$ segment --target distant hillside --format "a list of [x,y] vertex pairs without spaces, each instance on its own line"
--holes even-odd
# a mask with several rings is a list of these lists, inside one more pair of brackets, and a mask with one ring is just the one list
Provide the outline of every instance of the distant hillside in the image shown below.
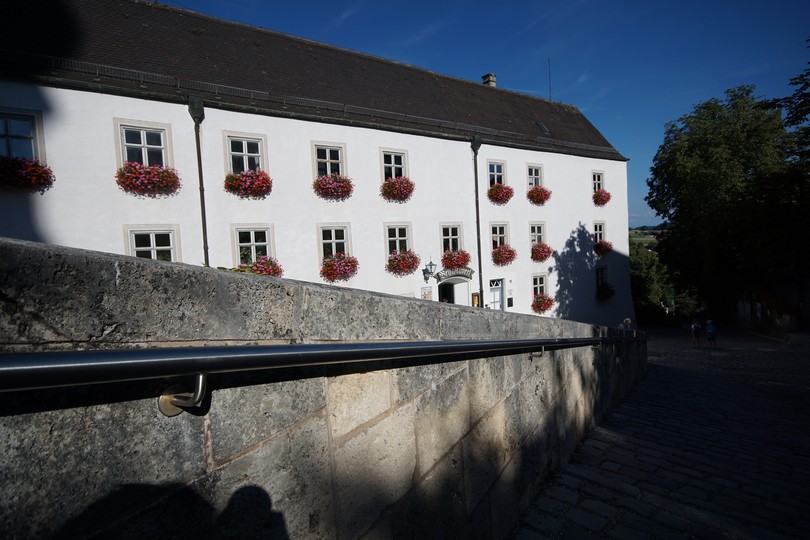
[[631,231],[638,231],[642,232],[657,231],[665,230],[669,227],[667,223],[661,223],[660,225],[654,226],[647,225],[638,227],[630,228]]

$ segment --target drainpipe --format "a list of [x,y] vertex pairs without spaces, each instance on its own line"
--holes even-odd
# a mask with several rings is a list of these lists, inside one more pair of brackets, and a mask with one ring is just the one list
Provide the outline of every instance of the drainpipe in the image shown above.
[[479,307],[483,307],[484,303],[482,267],[482,254],[481,233],[480,216],[479,193],[478,164],[477,158],[479,149],[482,143],[480,136],[476,135],[472,138],[471,146],[474,156],[475,199],[476,221],[477,245],[478,272],[479,288]]
[[200,133],[200,126],[204,119],[204,106],[203,99],[199,96],[188,95],[188,111],[194,122],[195,126],[195,136],[200,198],[202,231],[204,264],[207,268],[209,265],[206,209],[204,191],[204,185],[201,150]]

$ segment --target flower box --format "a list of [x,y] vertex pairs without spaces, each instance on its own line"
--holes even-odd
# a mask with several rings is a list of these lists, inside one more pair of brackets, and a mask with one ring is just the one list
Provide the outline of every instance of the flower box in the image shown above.
[[446,269],[456,269],[465,267],[469,265],[471,258],[469,253],[464,250],[448,250],[443,253],[441,260],[442,266]]
[[549,259],[553,254],[552,248],[548,245],[542,242],[537,242],[532,245],[531,254],[531,259],[535,262],[543,262]]
[[398,177],[392,178],[388,177],[382,184],[380,190],[380,194],[382,198],[389,202],[404,203],[410,199],[415,189],[415,183],[406,177]]
[[489,188],[487,192],[487,196],[492,203],[498,205],[504,205],[508,203],[514,195],[514,191],[511,187],[496,183]]
[[527,193],[527,198],[532,204],[540,206],[544,205],[551,197],[551,191],[546,188],[542,186],[533,186]]
[[235,271],[259,274],[277,277],[283,277],[283,269],[282,267],[275,258],[267,256],[259,256],[253,264],[241,264]]
[[411,250],[405,250],[403,251],[394,251],[389,255],[386,267],[386,271],[396,276],[405,276],[411,274],[416,271],[419,267],[421,260],[419,256]]
[[492,262],[497,266],[505,266],[510,264],[517,258],[517,252],[514,248],[507,244],[504,244],[492,250]]
[[603,189],[596,189],[593,194],[593,201],[595,205],[600,207],[606,205],[611,199],[611,194]]
[[320,271],[320,275],[324,280],[329,282],[346,281],[352,278],[358,270],[359,266],[358,260],[354,257],[350,256],[343,252],[339,252],[323,259],[322,267]]
[[146,165],[136,162],[127,162],[116,171],[116,182],[123,191],[138,196],[154,198],[174,195],[180,189],[180,179],[176,171],[172,168],[159,165]]
[[224,190],[241,198],[259,199],[263,199],[272,192],[273,181],[266,172],[259,170],[255,171],[251,170],[247,170],[239,173],[228,174],[225,179]]
[[553,298],[549,295],[545,293],[540,293],[535,295],[531,307],[533,311],[539,314],[543,313],[551,309],[555,302]]
[[601,257],[605,255],[611,251],[613,247],[611,242],[604,240],[598,240],[594,246],[594,251],[597,256]]
[[323,175],[316,178],[313,183],[313,190],[318,196],[328,201],[342,201],[347,199],[352,195],[354,187],[351,178],[335,173],[330,175]]
[[608,300],[615,295],[615,290],[612,285],[606,282],[601,283],[597,284],[596,292],[596,296],[597,300],[603,302]]
[[55,180],[52,170],[46,165],[35,159],[0,156],[0,189],[11,191],[20,191],[32,193],[37,192],[42,194],[52,186]]

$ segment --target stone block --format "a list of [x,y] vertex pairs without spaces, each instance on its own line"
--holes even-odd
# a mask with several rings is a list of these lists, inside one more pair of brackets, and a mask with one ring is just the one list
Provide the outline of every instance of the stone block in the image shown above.
[[509,459],[508,446],[506,440],[505,426],[507,413],[504,404],[500,403],[477,423],[463,440],[462,444],[464,454],[466,499],[468,516],[481,503]]
[[338,537],[356,538],[374,523],[386,508],[401,499],[412,486],[416,468],[416,450],[414,436],[415,405],[408,403],[373,425],[354,435],[334,450],[334,463],[338,521],[337,525]]
[[324,385],[325,378],[311,378],[216,390],[212,392],[212,406],[209,414],[211,425],[210,429],[213,455],[214,460],[218,462],[238,453],[272,436],[282,430],[324,408],[326,404]]
[[469,382],[470,388],[469,396],[471,421],[475,422],[487,413],[504,395],[505,374],[503,369],[504,357],[472,359],[468,361]]
[[399,403],[409,400],[421,394],[430,390],[455,373],[462,370],[466,371],[466,361],[456,361],[413,366],[397,369],[392,371],[394,402]]
[[416,404],[416,438],[418,453],[419,475],[423,475],[461,440],[470,428],[470,412],[466,371],[459,371],[449,378],[433,386],[419,397]]
[[333,438],[338,438],[388,410],[392,406],[390,372],[386,370],[363,373],[342,375],[338,377],[328,377],[327,382],[328,412],[330,419],[331,434]]

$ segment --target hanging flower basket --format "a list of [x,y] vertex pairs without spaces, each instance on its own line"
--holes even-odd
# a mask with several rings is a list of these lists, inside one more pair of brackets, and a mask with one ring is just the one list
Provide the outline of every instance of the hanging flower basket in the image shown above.
[[597,284],[596,295],[597,300],[603,302],[608,300],[615,295],[615,290],[611,284],[605,282]]
[[456,269],[465,267],[469,265],[471,258],[469,253],[464,250],[448,250],[443,253],[441,260],[442,266],[446,269]]
[[173,168],[156,165],[149,166],[136,162],[127,162],[116,171],[116,182],[123,191],[138,196],[154,198],[173,195],[180,189],[180,179],[177,173]]
[[517,251],[508,244],[504,244],[492,250],[492,262],[497,266],[505,266],[511,264],[517,258]]
[[535,294],[531,307],[534,312],[541,314],[545,312],[550,310],[553,306],[555,302],[553,298],[549,295],[545,293]]
[[380,194],[387,202],[403,203],[407,202],[411,197],[415,188],[415,183],[406,177],[398,177],[392,178],[388,177],[382,184],[380,190]]
[[597,256],[601,257],[605,255],[611,251],[613,247],[611,242],[603,240],[598,240],[594,246],[594,251]]
[[228,174],[225,179],[224,190],[241,198],[256,199],[263,199],[272,192],[273,181],[266,172],[259,170],[255,171],[251,170],[247,170],[239,173]]
[[351,178],[335,173],[331,175],[324,175],[317,177],[313,183],[313,190],[318,196],[328,201],[342,201],[347,199],[352,195],[354,187]]
[[326,281],[331,282],[342,281],[346,281],[352,278],[358,270],[359,266],[358,260],[354,257],[350,256],[343,252],[339,252],[331,256],[324,258],[320,272],[320,276]]
[[45,164],[35,159],[0,156],[0,189],[11,191],[21,191],[31,193],[38,192],[42,194],[52,186],[55,180],[52,170]]
[[549,259],[553,254],[552,248],[548,245],[542,242],[537,242],[532,245],[531,254],[531,259],[535,262],[543,262]]
[[504,205],[508,203],[514,195],[514,191],[512,187],[496,183],[489,188],[487,192],[487,196],[492,203],[498,205]]
[[259,274],[277,277],[283,277],[283,269],[282,267],[275,258],[267,256],[259,256],[255,262],[251,264],[241,264],[235,271]]
[[532,204],[540,206],[544,205],[551,197],[551,191],[546,188],[542,186],[533,186],[527,193],[527,198]]
[[419,267],[421,260],[419,256],[411,250],[405,250],[403,251],[394,251],[389,255],[386,267],[386,271],[396,276],[405,276],[411,274],[416,271]]
[[600,207],[605,205],[609,202],[611,198],[611,194],[603,189],[599,189],[594,191],[593,196],[593,201],[595,205]]

